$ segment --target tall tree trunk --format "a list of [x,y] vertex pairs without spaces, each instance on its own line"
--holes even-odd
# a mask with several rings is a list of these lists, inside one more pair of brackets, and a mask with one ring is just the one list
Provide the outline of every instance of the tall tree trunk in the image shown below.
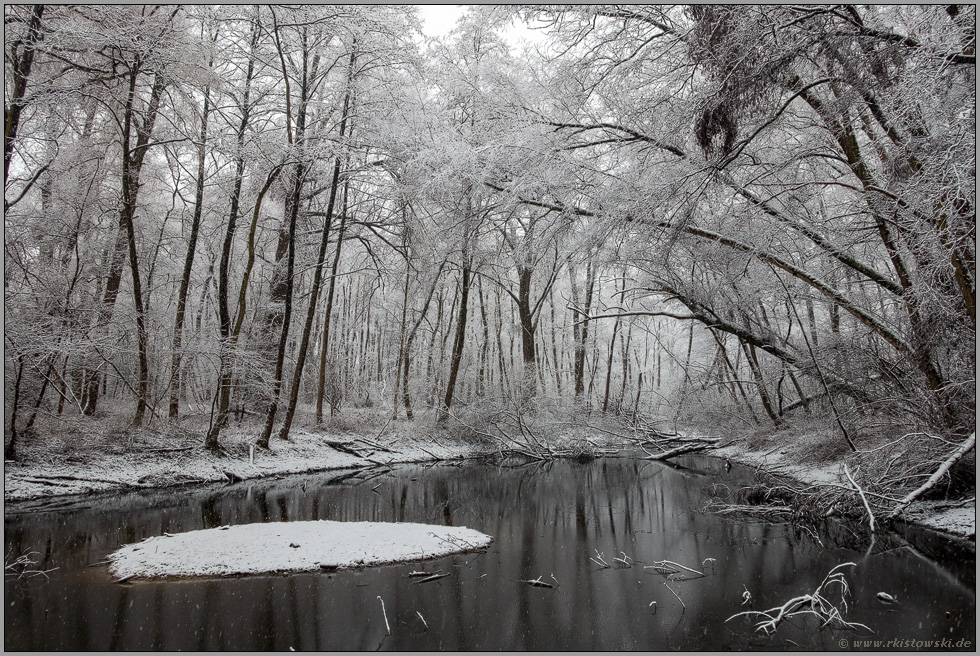
[[[309,59],[310,51],[305,30],[303,34],[302,71],[300,90],[300,104],[297,111],[295,141],[289,140],[296,149],[299,159],[295,166],[288,206],[288,226],[284,234],[281,230],[276,257],[277,271],[281,271],[281,253],[284,239],[286,250],[286,267],[284,275],[273,275],[271,301],[273,305],[272,319],[268,324],[273,328],[280,319],[282,323],[276,355],[271,393],[264,427],[257,444],[264,449],[268,447],[279,403],[285,356],[291,319],[294,284],[295,242],[296,225],[308,166],[303,160],[302,152],[305,141],[306,115],[309,101],[310,83]],[[281,316],[276,305],[281,298],[283,309]],[[283,63],[283,74],[288,86],[288,74]],[[289,92],[287,87],[287,110],[288,115]],[[287,124],[292,118],[287,116]]]
[[[205,87],[199,139],[195,201],[187,248],[177,300],[173,337],[171,372],[171,391],[168,415],[169,419],[177,419],[179,412],[180,390],[180,369],[182,354],[182,336],[187,298],[203,209],[203,198],[206,168],[206,146],[210,108],[210,87]],[[239,176],[236,180],[236,197],[241,185],[240,169]]]
[[246,244],[246,261],[238,296],[235,322],[228,337],[227,342],[223,341],[219,352],[220,370],[217,394],[217,409],[216,416],[205,439],[205,447],[212,451],[218,451],[220,431],[226,426],[229,413],[234,364],[234,355],[246,312],[247,290],[255,258],[255,238],[262,202],[274,182],[278,177],[282,169],[281,164],[271,171],[257,197],[253,208],[250,228]]
[[[328,244],[336,197],[339,185],[342,158],[339,153],[335,158],[330,187],[330,193],[314,276],[308,309],[294,371],[289,399],[282,426],[279,433],[279,439],[287,439],[298,401],[298,395],[316,309],[322,278],[322,272]],[[341,222],[336,241],[336,252],[331,272],[323,334],[323,342],[321,350],[321,377],[325,366],[326,348],[328,344],[330,313],[331,315],[337,270],[339,263],[347,215],[346,200],[348,191],[345,187]],[[339,129],[338,143],[343,147],[346,136],[353,88],[354,68],[356,53],[353,49],[349,56],[347,82]],[[318,394],[318,424],[322,417],[322,394]]]
[[618,334],[620,322],[620,318],[618,315],[614,323],[612,336],[609,344],[607,356],[607,367],[602,406],[602,413],[608,412],[608,406],[610,390],[612,369],[614,364],[615,344]]
[[[139,359],[140,363],[137,408],[134,424],[138,425],[137,418],[141,421],[146,408],[145,386],[148,382],[145,323],[141,290],[138,296],[135,290],[140,288],[133,221],[137,205],[141,170],[166,84],[164,75],[155,73],[151,94],[143,121],[134,126],[136,86],[140,70],[136,64],[129,66],[129,86],[122,124],[122,202],[119,215],[117,238],[110,256],[109,270],[95,324],[97,330],[107,325],[111,319],[121,282],[123,265],[128,250],[131,270],[134,276],[134,299],[136,303]],[[100,394],[101,375],[90,366],[84,376],[87,381],[86,400],[83,413],[90,416],[96,412]],[[135,146],[131,143],[134,128],[137,136]]]
[[[410,300],[409,295],[411,276],[411,252],[408,237],[408,229],[406,220],[403,235],[403,247],[405,254],[406,267],[405,274],[405,283],[403,293],[403,304],[399,335],[399,347],[395,378],[395,387],[393,395],[393,409],[392,420],[398,420],[399,396],[402,372],[405,363],[405,354],[407,327],[407,316]],[[318,388],[318,415],[322,414],[322,405],[319,400],[321,396]],[[403,220],[406,218],[403,205]]]
[[569,264],[569,272],[572,289],[573,301],[582,316],[580,321],[576,315],[573,321],[574,355],[573,369],[574,381],[574,394],[577,399],[585,392],[584,381],[586,354],[586,346],[588,338],[589,319],[595,283],[595,273],[592,258],[587,261],[585,286],[583,303],[579,308],[578,283],[575,277],[575,269]]
[[10,415],[10,425],[9,429],[10,439],[5,448],[5,460],[15,460],[17,456],[16,451],[18,434],[17,431],[17,418],[23,369],[23,355],[17,355],[16,360],[17,366],[14,384],[11,414]]
[[518,271],[518,289],[517,306],[521,332],[522,358],[523,364],[520,395],[521,404],[533,398],[536,392],[536,371],[535,328],[530,298],[531,282],[533,270],[530,266],[519,266]]
[[286,348],[288,343],[288,333],[291,319],[295,254],[295,231],[305,171],[304,165],[300,162],[295,168],[288,223],[285,286],[283,290],[283,309],[281,330],[275,359],[272,388],[266,412],[266,419],[263,431],[257,443],[260,447],[267,448],[269,443],[279,403]]
[[472,261],[469,251],[469,237],[467,233],[464,237],[464,245],[462,258],[461,289],[460,307],[452,350],[449,377],[447,382],[446,391],[439,417],[439,421],[444,421],[448,418],[462,357],[465,341],[468,299],[471,283],[471,271]]
[[322,331],[316,402],[315,423],[318,424],[322,423],[322,412],[324,393],[324,387],[326,383],[327,352],[331,330],[331,319],[333,311],[336,285],[337,274],[341,257],[343,241],[345,235],[347,215],[347,189],[344,191],[344,206],[341,217],[341,222],[338,232],[334,257],[331,268],[330,281],[328,287],[323,328]]

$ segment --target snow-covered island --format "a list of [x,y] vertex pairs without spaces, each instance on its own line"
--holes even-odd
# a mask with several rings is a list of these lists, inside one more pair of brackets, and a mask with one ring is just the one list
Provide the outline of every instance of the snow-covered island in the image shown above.
[[120,580],[135,578],[202,577],[344,569],[429,559],[478,550],[492,544],[492,537],[470,528],[409,523],[347,522],[321,520],[237,525],[153,537],[123,547],[109,555],[110,572]]

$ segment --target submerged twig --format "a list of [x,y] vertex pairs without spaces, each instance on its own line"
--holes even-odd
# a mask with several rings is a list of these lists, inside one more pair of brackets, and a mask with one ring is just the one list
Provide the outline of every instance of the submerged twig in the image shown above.
[[663,582],[665,586],[678,600],[681,604],[682,608],[686,609],[686,606],[683,601],[679,596],[668,584],[666,580]]
[[[694,574],[697,578],[704,577],[704,573],[669,560],[656,561],[653,565],[644,566],[644,569],[654,569],[658,574],[669,576],[681,573],[682,570]],[[687,580],[685,579],[674,579],[677,580]]]
[[377,598],[381,603],[382,610],[386,626],[387,634],[391,633],[384,602],[381,596],[378,594]]
[[535,587],[554,588],[557,586],[541,580],[540,575],[537,579],[531,580],[523,580],[519,582],[528,584]]
[[616,562],[622,563],[625,568],[629,568],[632,567],[632,559],[623,552],[621,552],[622,558],[618,557],[613,559],[615,563]]

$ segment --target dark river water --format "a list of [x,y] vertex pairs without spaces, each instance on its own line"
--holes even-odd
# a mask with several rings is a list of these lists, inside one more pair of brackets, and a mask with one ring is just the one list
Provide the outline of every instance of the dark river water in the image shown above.
[[[751,481],[751,472],[709,458],[687,457],[674,466],[629,458],[523,464],[406,465],[370,478],[368,473],[340,480],[336,472],[214,487],[57,500],[40,509],[37,503],[8,505],[5,514],[5,563],[30,550],[40,553],[39,569],[56,569],[45,576],[4,581],[4,648],[11,650],[677,650],[864,648],[856,641],[879,640],[882,648],[926,647],[924,641],[949,640],[934,647],[976,648],[975,551],[968,547],[934,560],[894,535],[878,536],[872,544],[859,525],[829,524],[813,532],[790,524],[728,519],[703,511],[712,497]],[[100,561],[121,545],[152,536],[230,524],[320,519],[408,522],[469,526],[495,537],[487,552],[355,571],[115,584]],[[857,565],[844,571],[850,588],[845,619],[866,624],[874,633],[819,628],[817,618],[804,616],[783,622],[773,636],[755,632],[751,620],[728,617],[746,609],[764,610],[814,590],[834,566],[850,561]],[[706,573],[703,578],[669,581],[646,565],[666,559]],[[423,584],[406,574],[421,569],[450,575]],[[885,606],[875,596],[883,591],[900,601]],[[522,582],[538,578],[557,587],[534,587]],[[602,568],[591,560],[598,554],[613,567]],[[746,589],[753,595],[751,605],[742,605]],[[388,635],[380,595],[392,630]]]

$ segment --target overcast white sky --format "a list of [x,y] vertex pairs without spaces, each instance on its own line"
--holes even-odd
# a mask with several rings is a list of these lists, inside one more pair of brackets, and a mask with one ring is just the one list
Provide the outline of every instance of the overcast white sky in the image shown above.
[[462,5],[418,5],[420,10],[420,16],[423,22],[423,29],[428,36],[442,36],[448,33],[454,26],[457,19],[462,13],[464,9]]
[[[446,36],[455,26],[456,21],[465,10],[468,5],[418,5],[420,12],[420,17],[423,22],[423,32],[430,37]],[[503,32],[502,36],[514,49],[519,47],[521,41],[529,41],[533,43],[540,44],[544,42],[546,36],[542,30],[530,30],[519,21],[515,20],[508,29]]]

